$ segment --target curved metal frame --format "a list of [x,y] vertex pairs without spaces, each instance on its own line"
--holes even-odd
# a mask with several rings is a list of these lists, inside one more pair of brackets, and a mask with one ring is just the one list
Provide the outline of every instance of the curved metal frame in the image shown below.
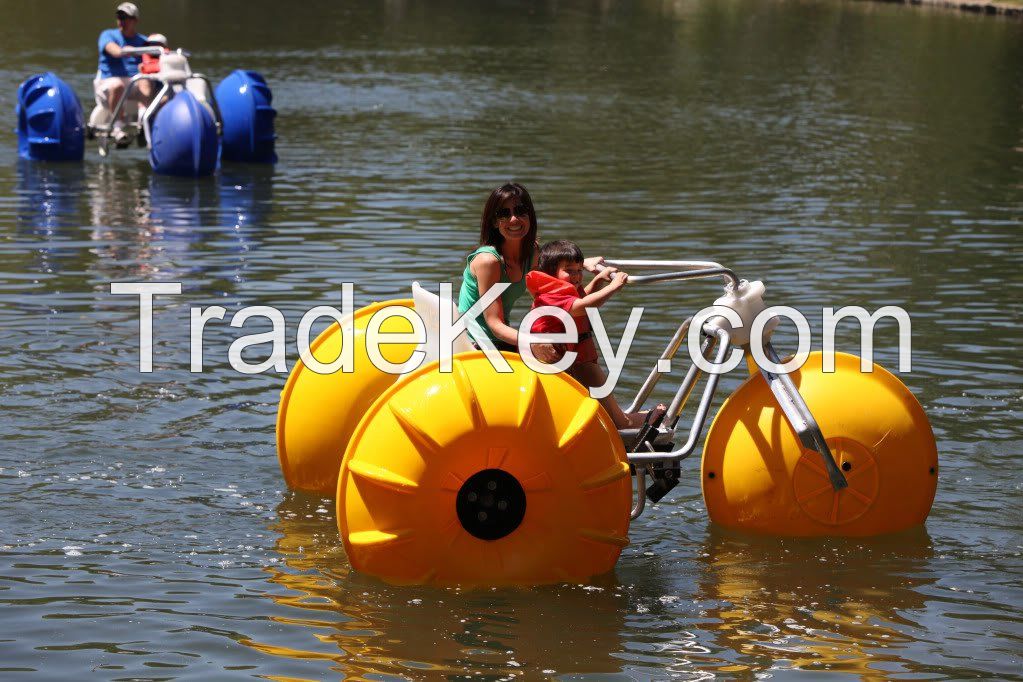
[[[214,93],[214,89],[208,78],[202,73],[192,72],[188,77],[178,80],[165,80],[157,74],[147,74],[139,73],[132,77],[119,100],[112,110],[112,123],[106,126],[97,126],[93,129],[98,141],[100,155],[105,157],[109,154],[110,134],[124,107],[139,82],[143,80],[157,83],[161,86],[141,116],[141,123],[131,122],[126,126],[140,128],[145,137],[147,149],[152,149],[151,134],[152,119],[165,103],[163,98],[174,95],[174,85],[179,84],[184,88],[190,80],[202,80],[206,85],[209,105],[215,121],[217,136],[221,135],[223,131],[222,117]],[[146,52],[157,48],[137,48],[134,54],[159,54],[159,52]],[[176,51],[187,57],[189,53],[180,49]]]
[[[654,462],[677,463],[691,455],[702,432],[720,379],[720,373],[710,373],[695,412],[685,443],[669,451],[661,451],[656,448],[673,447],[681,414],[702,372],[693,362],[676,392],[666,414],[665,425],[658,427],[655,438],[636,443],[642,429],[623,429],[618,431],[625,443],[634,443],[626,456],[635,469],[636,483],[636,499],[630,514],[632,519],[638,518],[644,510],[646,497],[645,484],[649,465]],[[790,377],[769,372],[761,368],[761,372],[774,394],[785,417],[804,446],[820,453],[833,487],[837,490],[848,486],[845,478],[834,459],[817,424]],[[698,261],[642,260],[605,260],[604,265],[631,270],[671,270],[647,275],[629,275],[628,283],[636,284],[716,277],[722,277],[726,282],[726,290],[739,288],[740,281],[734,271],[714,262]],[[692,325],[693,317],[689,317],[678,327],[628,408],[628,413],[637,410],[650,395],[663,375],[659,368],[662,360],[671,360],[676,355]],[[721,366],[732,347],[729,331],[705,324],[702,329],[701,356]],[[774,347],[767,341],[765,348],[768,358],[777,365],[780,361]]]

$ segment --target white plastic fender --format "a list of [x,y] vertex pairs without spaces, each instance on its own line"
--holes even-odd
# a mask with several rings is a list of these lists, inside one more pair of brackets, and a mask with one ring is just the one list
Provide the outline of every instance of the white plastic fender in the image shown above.
[[[706,324],[729,332],[731,345],[741,346],[749,343],[752,324],[754,320],[767,306],[763,299],[766,288],[762,281],[749,282],[741,279],[737,290],[730,284],[725,286],[725,294],[716,300],[714,304],[732,309],[738,314],[742,321],[742,327],[736,328],[726,319],[721,316],[716,316],[708,320]],[[764,327],[763,338],[764,342],[768,341],[779,322],[778,317],[773,317]]]
[[[439,296],[421,286],[418,282],[413,282],[412,291],[415,311],[424,322],[426,333],[425,342],[416,346],[415,350],[422,351],[425,355],[422,365],[439,359],[439,344],[440,310],[442,302]],[[464,331],[454,339],[452,346],[452,354],[456,354],[476,350],[469,340],[468,334]],[[451,300],[452,315],[451,320],[458,320],[459,312],[455,303]],[[410,368],[405,373],[414,369]]]

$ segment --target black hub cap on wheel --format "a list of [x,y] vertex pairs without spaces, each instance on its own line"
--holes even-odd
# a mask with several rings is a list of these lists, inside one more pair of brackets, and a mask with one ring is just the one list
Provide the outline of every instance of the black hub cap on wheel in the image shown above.
[[486,540],[497,540],[513,532],[520,524],[524,517],[526,506],[526,497],[523,488],[516,478],[507,472],[499,469],[487,469],[478,472],[465,481],[456,496],[456,513],[464,529],[475,537]]

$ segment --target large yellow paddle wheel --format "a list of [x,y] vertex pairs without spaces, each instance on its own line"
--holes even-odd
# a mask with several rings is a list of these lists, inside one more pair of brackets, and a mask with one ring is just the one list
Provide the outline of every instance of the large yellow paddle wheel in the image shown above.
[[821,353],[812,353],[803,367],[791,376],[825,437],[825,441],[848,485],[834,488],[818,451],[806,447],[792,430],[762,374],[751,377],[725,401],[711,427],[702,456],[702,490],[711,520],[723,526],[777,535],[800,536],[825,535],[866,536],[897,531],[924,523],[936,492],[937,450],[925,413],[910,391],[894,376],[876,364],[870,373],[861,373],[857,356],[836,353],[835,373],[823,373]]
[[375,402],[352,437],[342,463],[336,502],[341,536],[354,568],[395,581],[412,583],[527,584],[582,580],[611,570],[627,540],[632,485],[623,446],[609,417],[579,384],[563,375],[540,375],[528,369],[516,355],[504,354],[514,371],[499,374],[481,352],[455,356],[452,373],[440,373],[435,362],[392,386]]
[[[390,306],[413,308],[412,298],[376,303],[356,311],[352,317],[353,362],[354,372],[317,373],[300,361],[294,367],[282,392],[276,428],[278,457],[286,483],[292,488],[331,496],[335,494],[342,455],[354,430],[375,399],[399,377],[377,368],[369,359],[366,343],[367,326],[374,315]],[[310,345],[310,352],[320,363],[329,364],[341,356],[343,336],[341,324],[335,323],[322,332]],[[381,353],[385,359],[396,364],[408,360],[415,348],[415,343],[381,345]],[[392,316],[382,322],[380,331],[393,334],[412,332],[411,324],[403,318]]]

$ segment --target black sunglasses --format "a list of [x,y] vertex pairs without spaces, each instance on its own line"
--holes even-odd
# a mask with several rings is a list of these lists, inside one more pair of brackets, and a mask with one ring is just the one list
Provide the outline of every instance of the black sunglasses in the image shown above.
[[497,220],[507,220],[514,216],[521,218],[527,217],[529,214],[528,208],[523,204],[519,204],[511,208],[503,207],[496,210],[494,214]]
[[134,17],[122,12],[117,12],[116,14],[116,18],[120,20],[127,20]]

